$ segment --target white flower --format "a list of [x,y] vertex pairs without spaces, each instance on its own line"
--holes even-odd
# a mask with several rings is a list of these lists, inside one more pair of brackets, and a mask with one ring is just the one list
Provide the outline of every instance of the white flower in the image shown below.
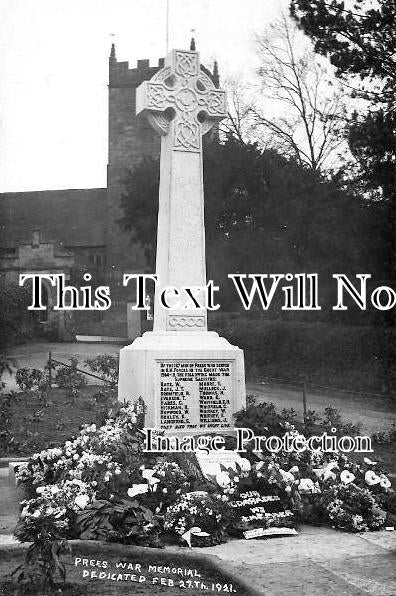
[[334,472],[332,471],[334,468],[338,468],[338,463],[334,461],[330,461],[325,467],[313,469],[313,471],[318,478],[324,481],[328,480],[329,479],[336,480],[336,476]]
[[231,482],[231,480],[229,476],[226,472],[222,471],[216,475],[216,481],[218,485],[222,488],[226,488]]
[[25,506],[22,510],[20,515],[21,519],[24,519],[28,513],[29,509],[28,506]]
[[127,493],[130,498],[132,498],[140,494],[143,494],[148,492],[148,485],[146,484],[135,484],[130,488],[128,489]]
[[[146,479],[147,480],[149,484],[155,484],[161,481],[153,475],[157,472],[155,470],[151,469],[144,469],[142,472],[142,477]],[[164,476],[165,474],[166,473],[162,474],[161,473],[161,477],[163,475]]]
[[78,494],[75,499],[74,501],[77,506],[82,509],[86,509],[85,508],[88,504],[90,501],[88,495],[84,494]]
[[279,470],[279,471],[282,477],[282,480],[286,482],[293,482],[295,479],[294,475],[290,472],[287,472],[282,469]]
[[73,455],[73,460],[76,461],[79,459],[79,455],[77,453]]
[[167,488],[163,488],[162,490],[163,494],[167,494],[168,491]]
[[355,475],[347,470],[343,470],[341,473],[340,478],[341,482],[345,484],[348,484],[354,481],[355,477]]
[[391,487],[391,483],[389,479],[383,474],[381,474],[380,477],[380,484],[382,488],[386,489]]
[[313,482],[312,479],[308,478],[305,478],[301,479],[298,486],[298,490],[303,493],[309,492],[309,493],[313,492],[315,487]]
[[365,474],[365,479],[366,483],[370,486],[380,483],[381,479],[374,471],[370,470],[368,470]]
[[248,472],[251,470],[251,466],[250,461],[246,458],[241,458],[238,463],[239,463],[240,466],[242,471],[244,472]]

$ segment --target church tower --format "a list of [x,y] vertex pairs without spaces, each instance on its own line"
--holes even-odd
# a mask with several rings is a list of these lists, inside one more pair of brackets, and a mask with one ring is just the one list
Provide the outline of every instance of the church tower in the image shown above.
[[143,271],[145,266],[144,258],[141,249],[129,241],[129,234],[122,231],[117,221],[122,215],[120,207],[120,202],[123,191],[123,181],[128,170],[132,169],[145,156],[158,157],[160,150],[160,139],[154,132],[145,119],[136,117],[135,103],[136,89],[142,82],[151,78],[164,64],[161,58],[156,67],[150,66],[149,60],[138,60],[136,68],[129,68],[128,62],[117,62],[115,47],[112,43],[109,61],[109,93],[107,195],[107,228],[106,232],[107,258],[107,267],[112,273],[113,282],[117,285],[122,283],[122,273]]

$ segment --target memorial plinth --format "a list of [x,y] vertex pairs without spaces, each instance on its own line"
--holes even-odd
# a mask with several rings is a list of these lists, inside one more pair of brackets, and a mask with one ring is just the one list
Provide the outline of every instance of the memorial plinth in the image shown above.
[[233,427],[232,414],[245,405],[245,384],[243,352],[216,333],[207,331],[206,308],[181,307],[172,310],[162,307],[159,298],[161,289],[168,287],[204,288],[206,284],[204,213],[202,162],[202,136],[226,115],[225,92],[215,88],[212,81],[201,69],[198,52],[173,50],[166,58],[164,67],[149,81],[144,82],[137,90],[137,113],[145,115],[161,136],[160,183],[156,267],[159,283],[155,294],[153,332],[146,333],[120,352],[119,399],[133,401],[142,396],[147,406],[146,426],[171,431],[203,432],[208,431],[224,431]]
[[214,333],[207,332],[201,335],[190,336],[175,332],[173,336],[148,332],[120,351],[120,372],[119,399],[134,400],[142,396],[147,406],[146,427],[158,428],[169,431],[187,431],[196,432],[223,431],[233,428],[232,414],[245,405],[245,386],[243,352],[223,338]]

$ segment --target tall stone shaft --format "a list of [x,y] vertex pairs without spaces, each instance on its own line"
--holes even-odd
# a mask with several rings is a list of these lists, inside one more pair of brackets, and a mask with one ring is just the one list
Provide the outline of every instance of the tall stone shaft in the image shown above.
[[[202,136],[218,121],[226,116],[225,96],[224,91],[216,89],[212,81],[200,68],[198,52],[174,50],[166,57],[164,68],[149,81],[143,83],[137,90],[137,113],[147,116],[151,124],[162,135],[161,144],[160,179],[156,268],[161,288],[170,286],[178,288],[187,287],[204,287],[206,283],[202,145]],[[183,310],[179,309],[168,312],[159,302],[160,291],[156,291],[154,332],[186,329],[196,332],[207,331],[206,309]]]

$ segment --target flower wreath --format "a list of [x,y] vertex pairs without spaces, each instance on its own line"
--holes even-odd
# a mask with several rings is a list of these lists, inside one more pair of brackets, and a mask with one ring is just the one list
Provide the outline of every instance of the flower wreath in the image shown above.
[[210,546],[224,542],[223,517],[223,508],[221,502],[214,500],[206,491],[196,491],[182,494],[174,504],[167,509],[164,526],[165,530],[169,530],[175,533],[185,542],[190,546]]

